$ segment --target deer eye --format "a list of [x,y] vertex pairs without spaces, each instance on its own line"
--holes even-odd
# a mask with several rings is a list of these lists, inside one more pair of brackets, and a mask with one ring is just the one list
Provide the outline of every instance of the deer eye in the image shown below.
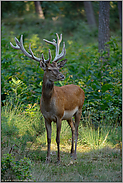
[[48,68],[48,71],[52,71],[52,69]]

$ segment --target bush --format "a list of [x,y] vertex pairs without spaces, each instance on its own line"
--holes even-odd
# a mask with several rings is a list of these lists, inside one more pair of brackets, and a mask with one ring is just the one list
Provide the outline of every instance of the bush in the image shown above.
[[13,156],[10,154],[5,154],[2,156],[1,165],[1,180],[4,181],[25,181],[30,180],[32,176],[31,175],[31,168],[32,164],[29,158],[24,157],[23,159],[17,160],[16,160],[15,156]]
[[[121,107],[122,95],[122,76],[121,63],[122,57],[121,47],[120,43],[118,46],[119,39],[117,38],[112,37],[108,43],[110,48],[110,57],[103,63],[100,58],[108,53],[103,52],[101,56],[99,53],[98,52],[98,48],[96,44],[89,47],[87,51],[83,50],[82,54],[78,48],[78,50],[79,54],[75,58],[81,62],[76,62],[74,56],[75,56],[73,53],[72,58],[68,64],[69,72],[70,77],[66,78],[68,82],[64,81],[67,83],[72,83],[74,79],[75,84],[76,84],[83,88],[85,92],[85,100],[84,104],[83,113],[84,117],[87,111],[91,113],[92,116],[94,121],[99,124],[103,122],[109,124],[109,122],[113,124],[117,123],[121,124],[121,117],[122,111]],[[85,63],[82,63],[84,59]]]
[[[43,74],[42,70],[41,69],[38,64],[34,64],[28,60],[27,59],[20,51],[18,54],[17,50],[11,50],[8,40],[3,36],[2,39],[2,67],[1,80],[2,89],[1,93],[3,100],[2,99],[3,105],[6,101],[8,95],[9,99],[11,96],[15,97],[16,100],[14,101],[17,103],[27,103],[27,100],[30,104],[32,102],[36,103],[38,99],[39,100],[40,100],[41,94],[41,87],[42,87],[41,83],[40,83],[42,79],[41,78]],[[32,38],[32,47],[35,47],[37,41],[38,42],[39,42],[39,38],[35,34]],[[26,46],[25,44],[25,47],[29,46],[29,41]],[[28,71],[26,72],[25,73],[25,68]],[[2,96],[6,96],[6,98],[4,97]],[[5,49],[3,49],[3,48],[7,48]],[[35,55],[37,53],[36,51]]]

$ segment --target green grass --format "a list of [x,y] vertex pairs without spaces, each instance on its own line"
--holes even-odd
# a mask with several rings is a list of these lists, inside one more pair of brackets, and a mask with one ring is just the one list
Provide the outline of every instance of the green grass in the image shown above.
[[[107,147],[106,147],[99,150],[89,150],[89,152],[83,152],[82,148],[80,153],[80,151],[79,150],[78,154],[78,158],[75,162],[70,157],[69,153],[65,153],[64,151],[61,152],[62,160],[60,165],[57,165],[55,156],[51,154],[52,162],[48,165],[41,161],[35,163],[34,169],[32,171],[33,180],[38,181],[55,181],[60,182],[58,181],[65,182],[73,182],[71,181],[81,182],[92,181],[90,182],[101,181],[105,182],[112,181],[118,181],[120,182],[122,178],[121,170],[122,168],[121,157],[118,150],[115,150],[111,148]],[[115,152],[117,156],[116,155],[114,159],[112,153]]]
[[87,121],[83,127],[82,120],[80,123],[79,130],[79,134],[77,154],[77,160],[73,161],[70,155],[71,143],[71,131],[66,121],[62,121],[60,151],[61,149],[61,161],[60,165],[57,165],[57,146],[55,141],[56,137],[56,124],[52,123],[52,131],[51,154],[51,161],[49,165],[45,164],[47,147],[46,144],[46,131],[44,127],[44,121],[41,114],[40,115],[39,106],[35,104],[35,106],[29,106],[23,111],[18,107],[12,108],[8,106],[3,107],[1,115],[2,119],[1,123],[2,131],[2,155],[4,158],[4,154],[8,153],[11,147],[15,144],[19,147],[13,147],[13,152],[18,159],[26,156],[32,161],[31,174],[32,174],[31,179],[33,181],[69,181],[69,182],[74,181],[121,181],[121,170],[122,164],[121,151],[121,147],[116,145],[123,140],[121,140],[121,127],[114,126],[113,128],[105,126],[101,127],[96,130],[94,127],[89,126]]

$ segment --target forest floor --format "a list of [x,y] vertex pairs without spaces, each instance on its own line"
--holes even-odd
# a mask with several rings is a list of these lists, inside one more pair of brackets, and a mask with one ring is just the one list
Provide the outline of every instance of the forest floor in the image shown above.
[[[67,146],[61,146],[61,162],[58,166],[57,161],[57,155],[56,146],[52,144],[51,149],[51,162],[47,165],[44,160],[35,162],[32,171],[32,180],[38,182],[38,181],[49,182],[47,181],[53,182],[57,181],[57,182],[61,181],[62,182],[71,182],[75,181],[76,182],[89,182],[87,181],[96,182],[122,182],[122,160],[121,153],[120,149],[116,148],[106,147],[97,150],[93,150],[87,147],[78,146],[77,160],[73,161],[69,154],[70,148]],[[42,156],[42,157],[47,155],[46,154],[46,149],[42,150],[37,152]]]

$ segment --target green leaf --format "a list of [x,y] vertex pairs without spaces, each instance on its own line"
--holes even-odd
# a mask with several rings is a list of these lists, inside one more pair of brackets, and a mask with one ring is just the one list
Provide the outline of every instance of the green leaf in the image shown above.
[[102,87],[102,91],[104,92],[108,90],[113,88],[113,85],[111,84],[104,84]]

